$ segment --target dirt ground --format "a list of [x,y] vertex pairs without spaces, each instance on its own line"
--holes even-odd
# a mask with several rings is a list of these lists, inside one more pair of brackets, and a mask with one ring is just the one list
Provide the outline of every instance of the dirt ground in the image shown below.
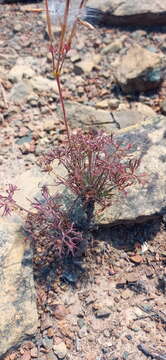
[[[51,262],[52,253],[46,253],[46,239],[38,239],[34,251],[34,272],[40,327],[34,340],[26,342],[17,350],[6,356],[4,360],[29,360],[33,359],[44,360],[64,359],[69,360],[142,360],[149,358],[166,360],[166,225],[162,218],[158,216],[142,224],[123,224],[112,227],[100,227],[90,234],[88,245],[85,252],[81,258],[67,259],[63,263],[59,260]],[[13,103],[8,100],[8,94],[14,84],[7,78],[7,73],[14,65],[16,60],[20,58],[26,61],[29,56],[34,59],[33,63],[39,74],[47,77],[50,72],[50,62],[48,52],[48,44],[43,17],[26,11],[26,9],[36,5],[25,5],[17,3],[1,5],[0,14],[1,23],[0,34],[0,70],[5,72],[1,82],[0,96],[0,135],[1,145],[0,154],[1,188],[7,180],[36,163],[40,154],[54,144],[63,141],[64,129],[63,124],[57,124],[48,129],[47,119],[54,119],[54,113],[58,96],[48,92],[37,93],[37,106],[32,102]],[[111,74],[111,62],[116,55],[103,55],[100,65],[88,74],[81,74],[85,85],[75,84],[73,72],[73,65],[69,57],[66,62],[63,76],[64,92],[64,99],[92,105],[108,96],[113,99],[117,97],[120,103],[130,105],[130,99],[119,92],[110,92],[110,86],[114,88],[114,81]],[[142,29],[125,30],[119,29],[97,29],[93,32],[82,28],[75,46],[76,55],[91,53],[99,54],[108,43],[122,36],[126,35],[126,42],[137,42],[143,46],[155,46],[157,51],[165,51],[163,45],[166,35],[163,29],[152,29],[141,34]],[[157,92],[146,94],[141,94],[136,100],[147,104],[157,112],[161,112],[160,105],[165,95],[165,84]],[[37,3],[38,8],[42,5]]]

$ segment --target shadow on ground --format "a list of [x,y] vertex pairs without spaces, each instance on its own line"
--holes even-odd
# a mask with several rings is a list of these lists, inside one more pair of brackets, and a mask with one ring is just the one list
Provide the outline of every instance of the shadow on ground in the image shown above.
[[141,244],[153,240],[156,234],[160,231],[162,223],[162,217],[158,217],[157,219],[153,219],[146,222],[140,223],[134,223],[132,224],[127,221],[123,221],[123,223],[121,224],[115,225],[111,227],[107,225],[104,225],[99,228],[97,233],[95,235],[98,240],[104,241],[111,244],[114,247],[118,249],[130,250],[134,248],[134,244],[138,242]]
[[[95,263],[94,257],[97,257],[95,249],[100,247],[100,256],[109,246],[109,252],[111,248],[113,249],[122,250],[127,253],[129,251],[134,251],[135,247],[135,244],[139,243],[141,245],[147,243],[155,238],[156,234],[160,232],[161,228],[163,229],[164,225],[161,217],[158,217],[143,223],[136,223],[132,224],[127,221],[117,225],[111,226],[106,225],[100,226],[90,234],[86,234],[86,238],[88,235],[88,243],[87,247],[82,255],[78,257],[71,256],[61,259],[56,259],[50,262],[44,262],[34,266],[35,280],[37,284],[41,284],[49,290],[51,289],[55,279],[59,279],[62,284],[66,283],[74,287],[77,286],[77,281],[83,281],[88,279],[89,264],[88,264],[90,257]],[[45,255],[45,259],[47,259],[47,249]]]

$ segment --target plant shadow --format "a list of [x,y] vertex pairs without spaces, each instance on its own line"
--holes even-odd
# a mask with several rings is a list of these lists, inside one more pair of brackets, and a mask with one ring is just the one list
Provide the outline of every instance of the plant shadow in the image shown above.
[[[82,251],[81,255],[73,257],[72,255],[57,259],[57,257],[49,263],[38,264],[40,266],[35,266],[34,275],[36,283],[43,286],[48,290],[52,289],[53,284],[57,281],[63,286],[63,284],[67,284],[76,290],[78,282],[88,282],[90,278],[89,270],[90,266],[90,258],[95,264],[95,245],[98,249],[100,246],[102,250],[108,246],[113,249],[122,250],[127,253],[135,250],[135,245],[140,243],[140,246],[153,240],[158,232],[160,231],[163,223],[162,221],[162,217],[158,216],[153,219],[150,219],[145,222],[131,223],[127,221],[111,226],[112,225],[102,225],[96,226],[96,229],[90,232],[85,234],[87,243],[87,247]],[[87,258],[87,251],[92,253]]]
[[111,246],[117,249],[122,249],[126,251],[133,250],[136,243],[143,244],[152,240],[161,229],[162,221],[162,217],[158,217],[142,222],[132,223],[128,221],[124,221],[118,224],[111,226],[106,225],[100,226],[97,233],[95,233],[95,237],[99,240],[103,241],[107,243],[111,244]]

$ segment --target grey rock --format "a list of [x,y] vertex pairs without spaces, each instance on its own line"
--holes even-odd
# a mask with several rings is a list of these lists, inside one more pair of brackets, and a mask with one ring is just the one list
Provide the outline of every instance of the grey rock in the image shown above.
[[77,323],[80,329],[83,327],[84,327],[85,323],[84,319],[81,318],[77,320]]
[[74,67],[74,71],[76,75],[80,75],[84,73],[90,73],[96,66],[101,60],[101,56],[98,54],[91,54],[89,57],[89,55],[84,58],[84,60],[80,61],[77,62]]
[[52,349],[53,343],[53,339],[46,336],[44,337],[43,337],[42,341],[42,345],[43,345],[45,349],[50,350],[48,349]]
[[145,120],[146,118],[146,116],[135,110],[121,110],[117,111],[112,111],[111,113],[111,117],[112,115],[113,119],[117,125],[118,129],[124,129],[124,128],[132,126],[137,124]]
[[87,328],[85,324],[78,332],[78,334],[79,338],[83,338],[87,336]]
[[10,216],[6,218],[0,218],[0,245],[1,249],[0,256],[0,284],[1,288],[0,297],[0,317],[1,321],[0,336],[1,339],[0,344],[0,358],[3,357],[8,350],[14,349],[24,341],[35,336],[36,331],[39,324],[36,305],[36,297],[33,280],[32,255],[32,251],[30,247],[30,244],[27,240],[25,243],[25,237],[21,231],[23,223],[19,216]]
[[118,194],[115,197],[112,206],[108,207],[101,215],[102,216],[96,215],[96,222],[103,223],[103,224],[116,223],[126,220],[131,221],[143,221],[156,216],[165,214],[166,210],[166,168],[165,164],[166,160],[166,117],[162,116],[157,116],[144,122],[125,128],[116,132],[116,139],[125,144],[132,144],[132,147],[130,155],[136,158],[141,158],[141,163],[139,169],[139,173],[146,173],[147,182],[144,186],[138,185],[129,187],[127,191],[127,196]]
[[110,42],[110,44],[104,47],[102,51],[102,54],[114,53],[118,53],[123,47],[123,42],[126,38],[126,36],[124,36],[119,39],[117,39],[112,42]]
[[18,83],[14,85],[9,94],[9,101],[11,101],[17,104],[19,104],[23,102],[29,96],[32,91],[32,89],[28,81],[26,80],[22,80],[24,81],[19,81]]
[[[50,185],[50,188],[49,189],[51,194],[51,189],[53,188],[51,185],[53,185],[55,181],[55,175],[52,177],[48,175],[41,172],[40,168],[34,166],[31,170],[26,171],[20,174],[13,179],[13,183],[18,187],[16,188],[21,189],[15,193],[15,199],[19,205],[28,210],[32,209],[31,208],[31,202],[29,201],[33,201],[34,197],[41,198],[41,194],[40,190],[43,185]],[[58,175],[60,176],[64,176],[66,171],[59,166],[58,169]],[[59,186],[59,191],[62,191],[63,187]],[[52,191],[55,192],[55,187]],[[24,184],[24,187],[21,185]]]
[[14,82],[17,82],[23,79],[24,78],[31,78],[35,75],[35,71],[31,68],[26,65],[15,64],[9,72],[8,77],[8,79]]
[[114,99],[115,98],[109,100],[109,106],[111,110],[116,110],[118,107],[120,103],[119,99],[116,98]]
[[107,99],[105,99],[96,103],[96,108],[99,109],[103,109],[103,110],[109,107],[109,100]]
[[67,354],[67,348],[64,342],[61,342],[58,344],[53,345],[53,350],[55,354],[56,354],[59,359],[64,359]]
[[150,46],[148,46],[145,48],[151,52],[156,53],[158,52],[158,51],[157,47],[149,45]]
[[22,25],[18,23],[16,24],[15,25],[13,29],[13,32],[16,33],[20,32],[22,29]]
[[163,57],[157,54],[155,54],[147,50],[136,44],[129,49],[125,55],[119,57],[113,64],[113,74],[117,83],[118,83],[124,93],[131,93],[136,92],[145,91],[159,87],[159,86],[163,80],[163,73],[165,65],[164,66],[165,61]]
[[45,91],[43,92],[48,91],[48,92],[55,91],[53,92],[58,93],[58,88],[55,79],[48,79],[39,75],[34,77],[30,80],[30,83],[34,91],[35,90],[40,92]]
[[146,117],[151,117],[156,116],[156,112],[148,105],[138,102],[133,102],[132,107],[132,109],[137,111],[138,112],[142,114]]
[[141,40],[142,37],[146,37],[147,33],[145,30],[137,30],[133,31],[131,35],[133,39],[138,40],[136,41]]
[[[93,107],[88,105],[83,105],[78,103],[72,102],[66,102],[66,110],[68,115],[68,119],[70,124],[72,128],[81,128],[85,130],[86,129],[90,127],[92,128],[103,129],[109,132],[117,129],[117,127],[112,118],[109,111],[101,110],[102,109],[97,110]],[[62,116],[61,113],[61,109],[62,108],[58,107],[57,112],[60,118]]]
[[71,62],[74,63],[81,60],[79,53],[74,49],[70,50],[69,54]]
[[33,107],[37,107],[39,103],[39,99],[37,95],[36,94],[32,94],[28,96],[27,100],[28,104],[29,104]]
[[75,343],[76,351],[79,352],[80,352],[81,348],[81,341],[77,336],[75,339]]
[[136,0],[88,0],[87,5],[87,18],[90,22],[96,18],[97,22],[101,24],[102,23],[109,25],[115,25],[119,26],[124,25],[141,25],[146,26],[157,25],[161,24],[165,25],[166,1],[154,0],[155,1],[148,0],[139,2]]
[[108,318],[110,316],[111,312],[109,308],[105,307],[106,308],[102,308],[98,310],[97,310],[95,314],[97,318]]

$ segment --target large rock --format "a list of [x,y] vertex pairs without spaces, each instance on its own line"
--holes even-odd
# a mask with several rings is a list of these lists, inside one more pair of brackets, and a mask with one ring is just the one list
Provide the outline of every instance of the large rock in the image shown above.
[[[69,122],[72,129],[79,128],[86,130],[90,128],[101,129],[109,133],[114,132],[118,129],[120,129],[131,126],[144,121],[151,117],[156,115],[154,111],[150,107],[147,109],[146,105],[138,105],[137,103],[133,103],[133,109],[110,111],[109,110],[97,109],[94,107],[87,105],[80,104],[75,102],[67,102],[66,106],[68,117]],[[62,115],[61,106],[57,106],[57,113],[59,119]]]
[[[30,241],[26,237],[22,230],[25,221],[18,216],[0,217],[0,284],[1,288],[0,297],[0,359],[4,357],[5,353],[18,347],[23,341],[34,337],[39,325],[36,304],[36,297],[33,278],[32,251]],[[34,197],[41,198],[41,187],[44,185],[53,185],[55,177],[52,177],[47,174],[41,172],[40,168],[34,167],[33,169],[23,172],[10,181],[10,179],[8,179],[9,184],[11,182],[18,187],[19,191],[16,192],[14,198],[19,205],[28,210],[31,210],[31,201],[33,201]],[[59,167],[58,169],[60,176],[64,175],[64,170]],[[51,186],[50,188],[54,191],[56,191],[55,187]],[[58,188],[61,192],[61,187]]]
[[145,91],[156,88],[160,85],[163,79],[163,74],[165,66],[166,61],[162,56],[153,53],[147,50],[136,44],[127,50],[127,53],[124,55],[119,57],[113,64],[113,73],[115,78],[117,82],[125,93],[131,93],[136,92]]
[[[109,132],[110,131],[115,131],[117,127],[109,111],[101,110],[97,110],[93,107],[88,105],[84,105],[74,102],[67,102],[66,105],[66,111],[68,115],[68,119],[72,128],[81,128],[85,130],[86,129],[90,127],[94,127],[98,129],[104,129]],[[58,108],[57,112],[59,117],[62,117],[61,107],[58,107]]]
[[166,117],[162,116],[157,116],[154,118],[133,126],[120,130],[116,134],[117,138],[123,143],[126,144],[130,143],[134,146],[131,151],[131,155],[137,158],[141,157],[141,164],[139,170],[140,173],[147,173],[147,182],[144,186],[138,185],[129,187],[127,190],[127,196],[121,195],[115,196],[112,206],[108,207],[102,214],[96,216],[96,221],[105,224],[123,222],[124,220],[133,221],[144,221],[158,215],[162,215],[166,213]]
[[127,110],[113,111],[111,112],[111,116],[112,116],[117,126],[117,129],[121,129],[138,124],[139,123],[145,121],[147,116],[144,114],[136,110],[132,110],[128,109]]
[[1,289],[0,294],[0,356],[2,359],[7,351],[17,348],[23,341],[34,337],[38,326],[39,325],[36,304],[36,299],[33,279],[32,256],[32,252],[29,241],[25,241],[25,237],[21,230],[23,223],[19,216],[10,216],[6,218],[0,218],[0,285]]
[[146,26],[157,25],[161,24],[165,25],[166,21],[166,0],[153,0],[155,1],[148,0],[144,1],[132,0],[88,0],[87,7],[90,7],[87,10],[87,20],[91,22],[95,22],[95,19],[99,24],[111,25],[115,25],[119,26],[128,25],[140,26],[141,25]]

